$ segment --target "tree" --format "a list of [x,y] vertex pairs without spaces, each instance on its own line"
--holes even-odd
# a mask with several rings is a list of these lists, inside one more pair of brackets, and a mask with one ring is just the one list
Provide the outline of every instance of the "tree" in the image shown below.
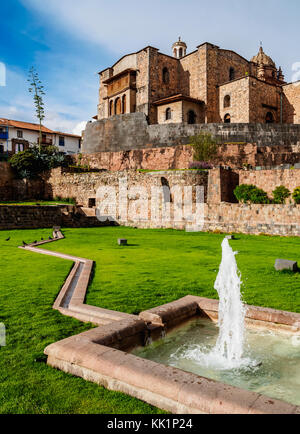
[[237,200],[242,203],[264,204],[266,204],[270,203],[270,201],[266,192],[261,189],[260,189],[253,185],[242,184],[238,186],[234,189],[234,194]]
[[276,187],[276,189],[272,192],[273,194],[273,200],[275,204],[284,204],[289,197],[291,196],[291,192],[286,187],[281,185],[281,186]]
[[66,165],[67,161],[64,154],[60,153],[58,148],[53,146],[45,147],[41,149],[36,146],[26,149],[28,150],[14,154],[10,160],[10,163],[17,176],[22,179],[27,178],[36,178],[41,172],[57,167]]
[[204,132],[197,135],[190,137],[190,144],[194,149],[194,161],[207,162],[213,159],[217,155],[218,149],[218,144],[216,140],[212,137],[213,136],[209,133]]
[[40,82],[39,76],[34,67],[32,67],[29,72],[29,75],[27,80],[30,84],[29,92],[33,95],[34,104],[36,108],[36,115],[39,121],[40,128],[39,129],[39,147],[41,150],[42,134],[42,122],[45,117],[44,105],[42,96],[45,95],[44,88],[41,81]]
[[296,188],[295,189],[293,193],[292,196],[296,204],[300,204],[300,187],[298,187]]

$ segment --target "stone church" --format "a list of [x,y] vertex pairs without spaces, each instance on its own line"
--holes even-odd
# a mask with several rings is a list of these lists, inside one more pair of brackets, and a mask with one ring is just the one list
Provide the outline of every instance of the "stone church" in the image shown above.
[[192,53],[187,53],[187,45],[180,39],[172,45],[173,56],[160,53],[158,49],[149,46],[135,53],[125,55],[112,66],[100,72],[100,84],[97,120],[105,120],[117,115],[139,112],[144,113],[149,125],[174,123],[195,124],[218,123],[279,123],[300,124],[300,83],[286,83],[281,68],[277,68],[275,63],[260,46],[259,53],[249,61],[234,51],[224,49],[207,42],[200,45]]

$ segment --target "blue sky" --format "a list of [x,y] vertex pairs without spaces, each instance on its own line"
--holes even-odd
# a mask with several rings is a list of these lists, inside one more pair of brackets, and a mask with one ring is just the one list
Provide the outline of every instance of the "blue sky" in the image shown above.
[[293,79],[292,64],[300,62],[298,26],[300,15],[300,0],[271,0],[257,1],[232,0],[228,2],[217,0],[210,2],[199,0],[153,0],[149,1],[137,0],[46,0],[1,0],[0,53],[0,61],[6,65],[7,78],[5,87],[0,87],[0,117],[30,121],[35,121],[32,99],[27,90],[27,72],[31,65],[35,66],[46,89],[46,117],[44,124],[50,128],[70,132],[79,132],[83,122],[88,120],[97,113],[98,77],[97,72],[112,64],[123,55],[140,49],[149,44],[171,55],[171,45],[180,36],[187,42],[189,51],[193,51],[201,42],[209,41],[227,49],[231,49],[250,59],[258,50],[260,41],[263,41],[264,51],[276,61],[277,66],[281,65],[288,81]]

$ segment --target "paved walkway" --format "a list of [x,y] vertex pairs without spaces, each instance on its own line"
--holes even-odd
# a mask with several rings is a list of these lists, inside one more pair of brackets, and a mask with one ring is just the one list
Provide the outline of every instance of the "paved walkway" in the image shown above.
[[128,319],[138,319],[137,316],[115,311],[113,311],[85,304],[85,297],[94,263],[91,260],[44,249],[39,248],[39,246],[58,241],[65,238],[61,230],[54,230],[52,239],[26,245],[18,248],[36,253],[58,257],[67,260],[73,261],[74,265],[65,282],[59,294],[54,303],[53,308],[65,315],[70,316],[85,322],[90,322],[97,325],[105,325],[117,321]]

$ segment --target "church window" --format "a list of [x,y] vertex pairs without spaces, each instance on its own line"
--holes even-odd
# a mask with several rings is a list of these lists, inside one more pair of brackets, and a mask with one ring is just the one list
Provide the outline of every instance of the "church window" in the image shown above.
[[230,67],[229,72],[229,81],[231,81],[235,79],[235,69],[232,67]]
[[121,100],[118,96],[118,98],[116,98],[115,103],[115,115],[117,115],[121,114]]
[[230,95],[226,95],[224,98],[224,108],[227,108],[231,106],[231,99]]
[[109,115],[112,116],[113,114],[113,102],[111,99],[110,104],[110,111]]
[[165,67],[163,70],[163,82],[166,84],[170,83],[169,82],[169,72],[168,68]]
[[231,123],[231,118],[230,114],[226,114],[224,118],[224,123]]
[[170,108],[167,108],[166,111],[166,117],[165,115],[166,120],[171,120],[172,116],[172,113]]

